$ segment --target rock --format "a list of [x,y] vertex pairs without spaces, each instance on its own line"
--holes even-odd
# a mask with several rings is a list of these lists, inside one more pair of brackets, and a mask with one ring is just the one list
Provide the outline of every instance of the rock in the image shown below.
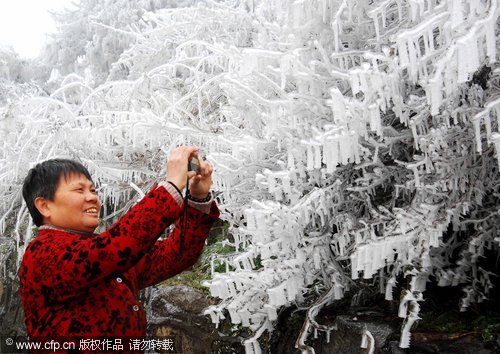
[[361,346],[362,337],[365,330],[368,330],[374,338],[375,342],[375,352],[379,352],[386,344],[387,340],[394,330],[390,325],[376,319],[369,319],[359,320],[355,317],[344,315],[338,315],[332,325],[338,329],[331,331],[329,343],[324,336],[319,340],[314,341],[314,348],[318,348],[318,352],[325,353],[358,353],[362,351]]
[[0,278],[0,303],[2,303],[2,301],[4,293],[4,280]]
[[[169,336],[173,337],[175,345],[181,348],[180,353],[185,354],[195,354],[212,353],[214,348],[223,346],[232,348],[241,346],[240,341],[234,338],[222,337],[212,323],[209,316],[203,315],[204,308],[217,303],[216,299],[211,298],[199,291],[190,287],[181,285],[182,286],[161,286],[153,288],[150,299],[148,313],[148,334],[154,336]],[[234,349],[237,351],[227,351],[227,353],[237,353],[239,349]]]
[[26,334],[26,330],[24,322],[24,313],[22,309],[20,296],[18,291],[19,287],[19,281],[16,270],[17,251],[14,240],[10,237],[0,237],[0,336],[11,336],[15,335],[22,336]]
[[492,348],[488,348],[486,344],[479,338],[471,334],[460,335],[462,334],[444,334],[422,333],[412,333],[411,347],[408,352],[398,347],[399,342],[391,341],[388,346],[390,354],[403,354],[409,352],[413,354],[493,354],[499,352]]
[[[485,343],[479,334],[471,332],[457,333],[453,334],[436,332],[419,332],[415,328],[411,333],[410,348],[406,349],[399,348],[400,324],[381,312],[363,309],[347,308],[345,313],[329,317],[319,316],[315,319],[321,325],[336,328],[330,332],[330,340],[328,341],[324,332],[318,332],[317,338],[314,338],[314,330],[310,332],[306,343],[314,349],[316,353],[368,353],[367,349],[361,349],[362,334],[366,330],[370,331],[375,341],[375,348],[374,353],[397,354],[411,353],[416,354],[489,354],[498,353],[498,347],[491,343]],[[299,317],[297,312],[288,311],[282,313],[278,321],[278,326],[273,334],[277,338],[272,338],[272,352],[278,354],[301,354],[294,346],[301,327],[296,323],[304,321],[305,311],[302,311]]]
[[[215,299],[209,297],[196,289],[183,285],[179,285],[177,286],[166,286],[155,288],[152,294],[152,299],[156,299],[159,300],[159,296],[164,301],[177,307],[176,311],[181,311],[193,314],[199,314],[203,312],[206,307],[218,303]],[[159,308],[157,313],[167,315],[168,313]]]

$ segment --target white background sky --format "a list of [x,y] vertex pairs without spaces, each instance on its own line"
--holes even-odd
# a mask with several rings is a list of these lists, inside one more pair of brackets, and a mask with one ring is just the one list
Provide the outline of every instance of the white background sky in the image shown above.
[[36,57],[46,39],[46,34],[55,32],[55,25],[48,11],[55,10],[60,10],[66,7],[71,7],[72,0],[0,0],[0,45],[12,45],[16,51],[22,57]]

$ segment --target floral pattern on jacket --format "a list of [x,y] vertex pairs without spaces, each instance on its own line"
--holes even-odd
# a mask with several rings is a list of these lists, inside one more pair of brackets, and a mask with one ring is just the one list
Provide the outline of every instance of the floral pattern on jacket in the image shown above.
[[[146,320],[145,313],[138,299],[139,290],[162,281],[179,273],[194,264],[201,253],[210,228],[220,214],[214,201],[208,214],[189,206],[183,254],[179,256],[180,225],[182,208],[164,187],[154,188],[116,223],[101,234],[87,235],[51,228],[40,229],[37,237],[30,242],[25,251],[19,272],[20,282],[20,292],[25,312],[28,335],[32,337],[92,337],[96,336],[121,337],[144,337],[146,332]],[[177,222],[171,234],[165,240],[157,240],[164,230],[173,222]]]

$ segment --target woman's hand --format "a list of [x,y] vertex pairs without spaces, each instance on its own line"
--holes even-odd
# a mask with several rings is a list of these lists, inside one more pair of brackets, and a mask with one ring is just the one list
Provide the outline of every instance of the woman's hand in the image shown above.
[[194,146],[181,146],[172,150],[172,151],[167,161],[167,181],[172,182],[178,189],[182,191],[186,186],[186,182],[188,178],[193,178],[197,173],[193,171],[188,171],[188,163],[190,159],[197,156],[198,152],[198,148]]
[[207,197],[211,187],[212,182],[212,178],[213,166],[207,162],[200,159],[200,174],[195,175],[190,178],[189,187],[189,192],[192,197],[199,199],[203,199]]

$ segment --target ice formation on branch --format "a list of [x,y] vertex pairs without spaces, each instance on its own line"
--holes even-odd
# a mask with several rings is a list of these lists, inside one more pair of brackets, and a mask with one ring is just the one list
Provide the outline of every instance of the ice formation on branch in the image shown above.
[[[304,343],[309,333],[326,332],[328,339],[333,329],[317,322],[316,315],[323,306],[343,297],[353,280],[374,279],[388,301],[399,297],[401,278],[407,277],[410,285],[403,292],[399,316],[404,319],[400,346],[409,346],[409,331],[417,316],[427,281],[436,281],[441,286],[465,286],[461,309],[486,298],[492,285],[489,272],[479,265],[485,249],[498,249],[498,175],[500,147],[497,51],[499,6],[496,0],[389,0],[367,1],[335,0],[229,0],[197,2],[195,6],[146,12],[129,28],[136,38],[110,67],[110,77],[97,86],[89,70],[52,79],[60,85],[47,97],[26,97],[1,108],[2,129],[0,226],[14,236],[20,249],[32,235],[26,209],[20,202],[20,184],[30,165],[57,155],[82,159],[95,177],[105,204],[105,220],[112,220],[129,207],[139,190],[144,191],[159,176],[169,149],[179,144],[197,144],[215,166],[214,188],[232,236],[225,242],[234,246],[234,254],[216,256],[212,261],[213,277],[204,283],[221,302],[205,310],[216,326],[226,318],[255,332],[245,343],[246,353],[260,353],[259,337],[271,330],[281,308],[315,298],[296,344],[303,352],[315,351]],[[86,53],[79,63],[104,64]],[[452,252],[462,246],[458,261],[450,259]],[[225,264],[226,272],[216,272],[215,264]]]
[[368,349],[367,352],[369,354],[373,354],[375,350],[375,341],[373,335],[367,330],[365,330],[363,334],[362,339],[361,348]]

